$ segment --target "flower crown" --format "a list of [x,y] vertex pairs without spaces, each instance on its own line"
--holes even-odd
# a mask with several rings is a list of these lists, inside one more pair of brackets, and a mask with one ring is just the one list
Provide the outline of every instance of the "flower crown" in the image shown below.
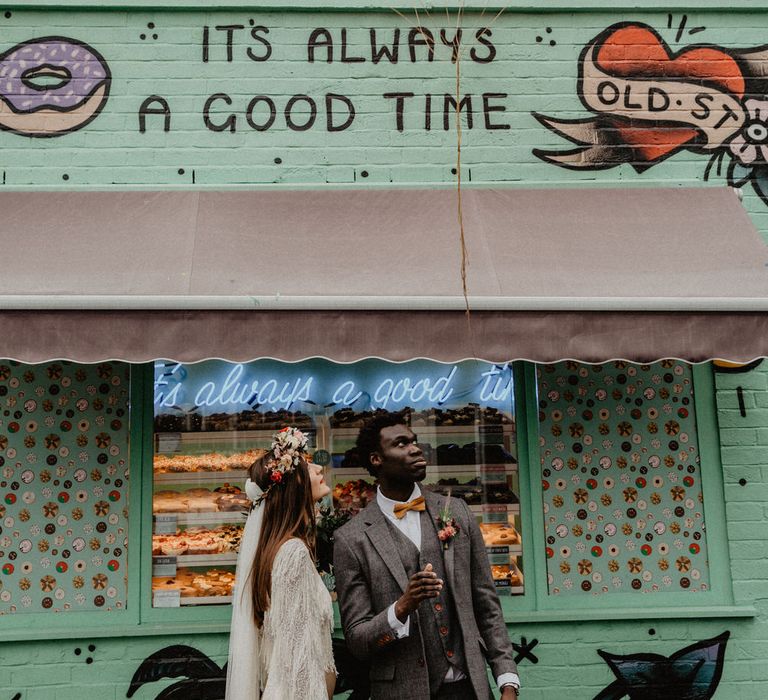
[[276,484],[280,484],[286,475],[294,472],[299,465],[302,458],[307,459],[307,449],[308,440],[305,434],[295,427],[287,427],[274,434],[270,450],[267,456],[267,462],[265,468],[270,483],[268,487],[254,503],[258,505],[267,496],[269,492]]
[[299,429],[291,427],[285,427],[274,435],[271,447],[272,460],[267,468],[272,482],[280,482],[285,474],[292,472],[299,465],[301,458],[305,456],[308,439]]

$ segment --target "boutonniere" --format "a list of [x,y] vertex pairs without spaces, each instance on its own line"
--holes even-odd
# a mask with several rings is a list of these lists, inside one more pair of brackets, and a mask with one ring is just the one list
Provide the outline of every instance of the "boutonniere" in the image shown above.
[[444,507],[440,512],[437,518],[438,533],[438,538],[443,544],[443,549],[448,550],[451,541],[458,535],[460,528],[454,517],[452,516],[450,508],[450,491]]

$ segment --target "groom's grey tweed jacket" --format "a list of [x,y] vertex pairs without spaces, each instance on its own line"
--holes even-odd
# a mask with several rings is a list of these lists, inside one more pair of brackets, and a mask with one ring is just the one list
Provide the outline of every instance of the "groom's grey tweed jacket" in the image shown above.
[[[388,622],[387,609],[404,593],[408,579],[398,548],[399,544],[375,500],[334,535],[334,567],[342,624],[349,649],[357,658],[370,660],[371,700],[424,700],[430,697],[429,675],[425,659],[437,657],[436,649],[427,654],[424,645],[433,635],[421,635],[419,616],[432,616],[431,601],[426,599],[411,617],[410,636],[397,640]],[[463,647],[466,670],[479,700],[491,699],[486,668],[487,661],[495,678],[504,673],[517,671],[512,648],[491,574],[485,546],[475,519],[461,499],[453,498],[450,502],[451,513],[461,529],[443,553],[446,584],[452,594]],[[427,511],[433,524],[445,505],[446,498],[425,490]],[[437,538],[437,529],[422,527],[422,545],[426,537]]]

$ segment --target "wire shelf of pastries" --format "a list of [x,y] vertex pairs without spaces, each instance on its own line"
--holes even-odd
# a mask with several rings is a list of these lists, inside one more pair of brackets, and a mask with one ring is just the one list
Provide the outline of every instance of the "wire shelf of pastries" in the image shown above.
[[512,524],[508,523],[497,523],[481,522],[479,525],[485,546],[489,549],[489,553],[498,554],[506,553],[511,554],[522,554],[522,540],[520,534]]
[[225,554],[202,555],[182,555],[177,557],[177,562],[179,566],[205,566],[209,565],[222,566],[236,565],[237,561],[237,553],[223,553]]
[[499,592],[508,595],[522,594],[524,591],[524,581],[522,573],[512,561],[510,564],[496,565],[491,565],[491,571],[494,581],[496,587]]
[[175,452],[183,447],[191,448],[191,445],[185,445],[179,444],[172,454],[159,452],[154,455],[153,462],[153,470],[156,478],[162,475],[201,475],[207,472],[219,473],[224,472],[230,473],[232,472],[245,473],[256,459],[265,453],[265,449],[251,449],[229,454],[217,451],[198,454],[179,454]]
[[[515,433],[515,422],[512,416],[494,407],[482,407],[476,403],[470,403],[466,405],[453,408],[430,408],[419,410],[408,407],[402,409],[414,430],[426,428],[440,428],[447,431],[455,429],[465,432],[470,428],[481,426],[497,426],[504,431],[510,433]],[[355,411],[351,408],[344,408],[335,412],[330,418],[331,428],[335,430],[345,430],[356,435],[362,425],[377,414],[380,410]]]
[[[427,474],[423,483],[435,483],[444,476],[466,476],[470,477],[479,475],[485,476],[497,473],[508,475],[518,473],[518,467],[517,463],[499,464],[465,464],[457,465],[435,464],[427,465]],[[367,470],[361,467],[335,467],[332,473],[340,478],[361,478],[371,480],[371,476]]]
[[228,482],[222,483],[219,478],[219,485],[214,488],[196,487],[181,489],[162,489],[154,491],[152,506],[154,515],[165,514],[185,515],[207,513],[246,513],[250,505],[250,501],[240,487],[233,485]]
[[184,483],[220,483],[225,479],[237,483],[243,483],[248,476],[248,470],[235,470],[224,473],[218,472],[198,472],[176,473],[156,473],[154,477],[155,483],[167,483],[171,484]]
[[199,513],[179,514],[176,519],[177,525],[189,525],[194,526],[220,524],[244,524],[248,515],[244,512],[232,512],[230,513]]
[[158,593],[178,592],[178,605],[197,605],[230,603],[236,575],[230,570],[214,568],[202,571],[189,568],[179,568],[173,576],[153,576],[152,581],[152,589],[153,597],[157,598]]
[[[207,557],[212,561],[236,558],[243,532],[243,523],[239,524],[218,524],[214,527],[196,527],[180,529],[173,533],[163,534],[153,534],[152,541],[152,556],[174,556],[180,559],[184,557]],[[207,559],[204,563],[209,563]]]
[[518,515],[520,514],[520,506],[519,501],[515,503],[487,504],[468,504],[471,512],[480,518],[484,515],[491,513],[502,513]]

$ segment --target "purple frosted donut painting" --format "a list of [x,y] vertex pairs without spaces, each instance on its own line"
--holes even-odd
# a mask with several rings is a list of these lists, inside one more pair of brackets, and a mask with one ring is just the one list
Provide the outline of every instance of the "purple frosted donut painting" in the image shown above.
[[70,38],[52,36],[28,40],[0,54],[0,129],[31,137],[55,137],[78,130],[92,121],[105,106],[109,93],[111,76],[106,60],[95,50],[86,44]]

